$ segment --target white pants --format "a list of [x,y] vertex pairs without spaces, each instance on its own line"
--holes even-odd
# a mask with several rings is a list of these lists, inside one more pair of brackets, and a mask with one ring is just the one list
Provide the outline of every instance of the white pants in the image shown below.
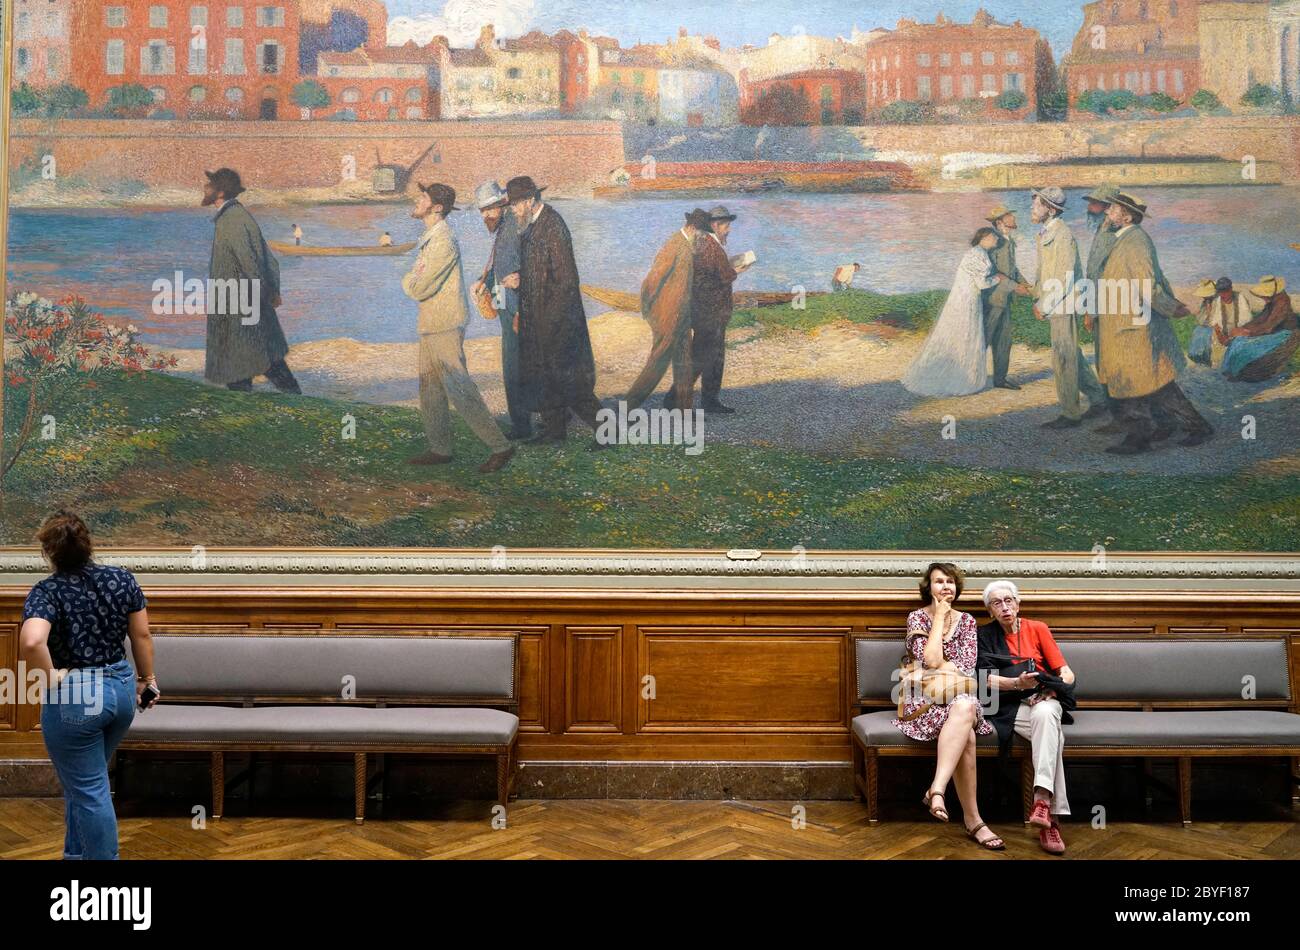
[[439,455],[452,455],[452,430],[450,408],[454,407],[476,437],[494,453],[508,450],[509,444],[485,403],[466,366],[463,344],[464,329],[454,329],[434,334],[421,334],[419,346],[419,384],[421,413],[430,450]]
[[1062,710],[1058,700],[1046,699],[1032,706],[1025,702],[1020,703],[1014,727],[1016,734],[1030,742],[1032,760],[1034,767],[1034,786],[1050,790],[1053,795],[1050,811],[1056,815],[1069,815],[1070,811],[1067,797],[1063,757]]

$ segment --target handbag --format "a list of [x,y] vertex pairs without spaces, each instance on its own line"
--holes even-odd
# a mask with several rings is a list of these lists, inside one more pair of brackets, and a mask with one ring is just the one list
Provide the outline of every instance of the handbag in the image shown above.
[[[946,705],[963,693],[975,693],[977,685],[973,678],[963,673],[948,660],[940,668],[926,669],[922,661],[912,659],[904,655],[898,674],[900,686],[898,697],[897,714],[900,721],[909,722],[922,716],[935,705]],[[908,701],[919,697],[925,700],[921,706],[909,713],[905,708]]]
[[493,320],[497,319],[498,315],[495,304],[494,295],[485,284],[481,284],[478,292],[474,296],[474,301],[480,314],[484,319]]

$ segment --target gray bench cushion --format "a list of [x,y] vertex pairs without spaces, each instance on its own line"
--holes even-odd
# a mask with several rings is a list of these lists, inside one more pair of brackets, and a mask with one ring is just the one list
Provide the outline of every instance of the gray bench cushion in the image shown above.
[[[1164,712],[1079,710],[1074,713],[1075,723],[1063,727],[1067,747],[1128,746],[1293,746],[1300,750],[1300,715],[1274,711],[1182,711]],[[880,711],[858,716],[852,722],[853,731],[865,745],[873,747],[912,745],[933,748],[935,743],[920,743],[906,737],[893,725],[894,711]],[[980,736],[977,741],[981,745],[996,745],[996,736]]]
[[[919,748],[935,748],[936,742],[922,742],[909,738],[899,731],[892,723],[897,714],[895,710],[868,713],[854,718],[852,722],[852,729],[865,745],[875,747],[913,745]],[[994,747],[998,746],[996,733],[977,737],[978,745]]]
[[1073,724],[1064,727],[1066,746],[1121,746],[1144,745],[1167,746],[1293,746],[1300,750],[1300,715],[1283,712],[1262,710],[1176,711],[1115,711],[1090,709],[1075,711]]
[[[1079,684],[1077,696],[1082,702],[1191,700],[1234,703],[1243,701],[1243,677],[1253,677],[1255,700],[1286,700],[1291,697],[1285,640],[1278,638],[1257,640],[1228,639],[1214,640],[1071,640],[1057,641]],[[855,640],[855,650],[858,699],[867,702],[889,702],[892,678],[904,651],[903,639],[893,640]]]
[[517,732],[519,720],[514,714],[488,708],[370,708],[331,706],[245,708],[220,706],[174,705],[163,703],[148,711],[137,714],[126,737],[127,742],[172,742],[181,745],[195,741],[250,742],[266,743],[285,742],[351,743],[384,745],[413,744],[509,744]]
[[1079,698],[1096,701],[1135,699],[1158,701],[1162,700],[1243,701],[1243,678],[1253,676],[1254,698],[1261,700],[1285,700],[1290,698],[1286,643],[1282,638],[1263,640],[1168,640],[1065,641],[1059,644],[1080,685]]
[[476,699],[488,702],[508,702],[514,699],[514,637],[338,636],[274,636],[239,634],[235,635],[154,635],[155,669],[166,694],[220,698],[293,696],[342,698],[345,681],[354,684],[356,700],[370,697]]

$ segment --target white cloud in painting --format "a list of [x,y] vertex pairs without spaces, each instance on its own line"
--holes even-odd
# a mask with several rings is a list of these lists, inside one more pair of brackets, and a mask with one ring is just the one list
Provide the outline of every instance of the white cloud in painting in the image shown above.
[[441,14],[421,14],[414,16],[400,16],[390,19],[388,26],[388,44],[401,45],[412,39],[424,46],[436,35],[446,36],[453,47],[471,47],[477,40],[483,26],[492,24],[498,36],[515,37],[526,32],[533,19],[536,0],[448,0]]

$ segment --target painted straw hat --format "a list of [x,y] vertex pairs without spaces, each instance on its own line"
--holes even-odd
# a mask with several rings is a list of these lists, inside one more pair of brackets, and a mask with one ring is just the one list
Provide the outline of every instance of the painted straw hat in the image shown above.
[[1270,275],[1261,278],[1258,284],[1251,288],[1251,293],[1262,298],[1270,298],[1286,290],[1286,282],[1284,278]]

